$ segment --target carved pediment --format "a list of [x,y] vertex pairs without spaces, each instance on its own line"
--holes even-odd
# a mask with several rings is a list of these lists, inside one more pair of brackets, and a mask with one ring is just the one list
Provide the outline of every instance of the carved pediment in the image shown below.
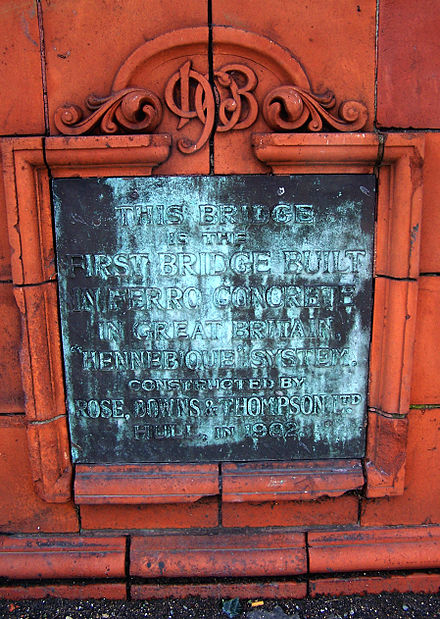
[[202,149],[213,134],[244,130],[252,127],[260,131],[269,129],[278,132],[358,131],[364,127],[368,119],[367,107],[360,101],[338,102],[334,94],[328,90],[320,93],[313,92],[308,76],[296,58],[287,50],[266,37],[228,27],[216,27],[213,45],[213,66],[209,66],[207,27],[177,30],[160,36],[141,45],[124,61],[114,78],[110,93],[105,96],[89,95],[85,102],[86,113],[77,105],[67,104],[57,109],[54,118],[57,129],[65,135],[147,133],[156,131],[172,133],[177,149],[184,154],[190,154]]

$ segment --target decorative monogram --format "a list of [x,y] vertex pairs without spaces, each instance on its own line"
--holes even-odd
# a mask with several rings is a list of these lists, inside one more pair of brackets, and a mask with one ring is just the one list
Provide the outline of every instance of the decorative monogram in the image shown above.
[[[171,113],[178,117],[177,131],[181,131],[191,121],[196,119],[203,126],[199,138],[194,141],[185,135],[177,139],[177,149],[185,155],[199,151],[214,133],[248,129],[258,119],[259,105],[255,94],[258,84],[257,76],[249,66],[241,63],[228,63],[214,71],[212,83],[207,75],[196,71],[192,66],[191,60],[186,60],[165,84],[164,100]],[[159,97],[148,89],[134,87],[122,89],[105,97],[90,95],[84,104],[91,114],[84,120],[82,109],[76,105],[68,105],[58,108],[55,113],[55,124],[60,133],[71,135],[80,135],[96,130],[104,134],[138,132],[151,133],[160,125],[163,115],[162,104]],[[322,131],[324,123],[338,131],[356,131],[365,126],[368,118],[367,108],[363,103],[356,101],[344,101],[338,108],[334,94],[329,91],[318,94],[292,84],[275,87],[267,93],[262,102],[261,109],[263,119],[270,128],[276,131],[308,130],[313,132]]]
[[[214,96],[208,79],[200,73],[191,69],[191,62],[187,61],[181,67],[168,81],[165,90],[165,100],[170,110],[180,118],[177,129],[181,129],[193,118],[197,117],[204,127],[199,140],[195,143],[184,137],[179,139],[177,143],[178,149],[185,154],[189,154],[199,150],[208,140],[214,125],[215,115],[215,103]],[[191,81],[196,83],[196,87],[192,97],[191,96]],[[178,100],[177,87],[180,87],[180,107]]]
[[[218,123],[216,128],[217,132],[225,132],[233,129],[237,130],[247,128],[254,123],[258,115],[258,103],[252,92],[257,87],[257,79],[255,73],[247,66],[240,64],[228,64],[214,72],[215,87],[211,86],[207,76],[196,71],[191,68],[191,62],[187,61],[180,68],[168,81],[165,90],[165,100],[169,109],[180,118],[177,129],[181,129],[193,118],[197,117],[203,126],[203,131],[196,143],[184,137],[178,140],[177,147],[183,153],[189,154],[200,150],[208,140],[213,131],[215,120],[215,101],[218,100]],[[195,83],[195,88],[191,88],[191,82]]]

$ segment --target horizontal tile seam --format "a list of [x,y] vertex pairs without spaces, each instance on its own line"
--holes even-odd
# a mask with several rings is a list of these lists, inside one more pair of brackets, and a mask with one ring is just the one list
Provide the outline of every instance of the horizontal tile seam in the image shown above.
[[[104,532],[103,536],[100,531],[90,530],[84,530],[79,534],[81,538],[78,542],[78,535],[75,533],[68,535],[75,539],[70,543],[65,543],[49,540],[44,542],[39,538],[37,533],[31,538],[16,537],[11,543],[10,539],[14,536],[3,533],[0,537],[4,538],[0,541],[0,555],[11,551],[18,552],[84,552],[106,552],[123,551],[125,547],[125,540],[127,533],[115,529]],[[96,534],[98,534],[100,539],[107,539],[112,541],[108,543],[95,542],[89,543],[84,543],[83,540],[96,539]],[[113,532],[114,537],[110,537]],[[19,542],[25,542],[23,545]]]
[[37,138],[44,139],[45,135],[42,133],[28,133],[26,134],[0,134],[0,140],[9,140],[26,139],[30,138],[31,139]]
[[21,289],[32,288],[45,285],[45,284],[56,283],[57,283],[57,277],[56,273],[53,277],[53,278],[37,282],[27,283],[23,283],[21,284],[12,282],[14,287],[14,288]]
[[[108,142],[116,142],[116,147],[121,148],[127,148],[127,143],[129,143],[128,148],[135,148],[139,142],[145,141],[152,142],[156,139],[167,141],[167,139],[172,137],[172,133],[168,131],[155,133],[109,134],[70,135],[57,133],[45,136],[46,135],[28,136],[41,138],[46,145],[47,151],[56,150],[66,150],[78,148],[80,149],[101,148],[108,150]],[[14,139],[23,137],[21,136],[8,136]],[[66,148],[66,142],[68,142],[68,146]],[[122,145],[117,142],[122,142]],[[144,147],[146,145],[140,144]]]
[[[105,483],[103,476],[116,479],[129,480],[144,479],[150,481],[157,479],[163,482],[162,477],[169,477],[170,473],[178,477],[196,477],[217,478],[217,471],[202,472],[194,471],[182,472],[177,469],[161,473],[155,473],[150,475],[148,472],[142,473],[131,473],[130,470],[120,473],[109,471],[87,471],[77,470],[77,479],[81,479],[85,483],[87,479],[98,480],[99,478],[100,483]],[[256,474],[266,477],[285,477],[293,475],[299,477],[320,474],[327,476],[339,476],[344,475],[357,476],[362,468],[360,463],[351,466],[356,470],[344,469],[321,468],[302,470],[289,470],[277,469],[273,471],[266,471],[259,469],[247,469],[243,472],[233,472],[223,471],[222,475],[228,479],[252,477]],[[373,410],[372,412],[381,412]]]
[[421,410],[428,409],[426,410],[435,409],[440,409],[440,403],[436,404],[412,404],[410,405],[410,409]]
[[101,499],[106,500],[128,498],[141,498],[139,499],[154,497],[162,497],[169,498],[187,496],[196,499],[200,498],[203,496],[208,496],[208,493],[203,491],[199,492],[191,492],[191,493],[183,491],[180,493],[171,493],[165,492],[161,493],[123,494],[86,494],[76,491],[75,494],[76,501],[80,500],[91,499]]
[[51,419],[37,420],[27,419],[27,425],[30,426],[34,426],[45,425],[50,423],[59,419],[66,418],[66,413],[63,413],[50,418]]
[[[236,491],[232,489],[222,493],[226,495],[254,496],[256,494],[263,497],[268,494],[271,495],[298,495],[302,496],[309,495],[316,495],[325,496],[326,494],[330,495],[331,493],[338,492],[347,492],[356,488],[350,485],[346,487],[340,488],[335,488],[312,491],[279,490],[275,489],[271,490],[272,489],[264,490],[258,489],[254,491]],[[360,485],[364,483],[363,479]]]
[[[185,548],[169,548],[155,549],[157,548],[148,549],[145,553],[145,557],[158,554],[163,555],[169,554],[174,555],[184,553],[220,553],[238,553],[273,552],[287,552],[295,550],[300,550],[305,552],[305,544],[297,544],[299,545],[294,545],[271,547],[245,547],[239,546],[223,548],[214,547],[206,548],[193,548],[189,547]],[[132,546],[132,554],[138,554],[140,551]]]
[[388,412],[372,406],[368,406],[368,412],[376,414],[386,418],[397,419],[403,419],[407,418],[408,413],[398,413]]
[[138,472],[134,473],[129,470],[120,472],[111,471],[82,471],[81,469],[77,471],[77,477],[80,477],[84,481],[89,478],[92,479],[99,479],[101,483],[105,483],[105,479],[102,479],[103,476],[110,478],[126,480],[146,479],[149,481],[156,479],[163,481],[163,477],[168,478],[171,474],[177,477],[204,477],[209,478],[218,476],[217,471],[191,471],[185,472],[178,469],[168,471],[161,473]]
[[418,532],[425,534],[428,532],[434,532],[440,534],[440,523],[436,524],[426,524],[388,525],[382,525],[359,526],[348,528],[343,531],[334,528],[323,531],[310,531],[310,536],[338,536],[340,535],[361,537],[371,535],[393,535],[413,535]]
[[[84,587],[86,588],[103,587],[124,584],[125,581],[123,576],[115,576],[107,578],[102,576],[93,576],[89,577],[86,577],[79,582],[77,578],[63,578],[62,581],[54,582],[53,578],[44,577],[35,582],[33,579],[15,579],[15,578],[7,583],[0,584],[0,590],[20,589],[22,588],[26,589],[51,588],[62,588],[67,587],[75,589]],[[163,586],[159,584],[158,586]]]
[[409,127],[403,127],[383,126],[378,124],[375,129],[375,133],[380,134],[388,132],[392,134],[398,134],[409,135],[414,133],[418,135],[424,133],[440,133],[440,128],[433,128],[423,127],[419,128]]
[[66,554],[73,557],[79,555],[89,555],[101,557],[105,555],[113,555],[118,554],[125,555],[125,547],[118,547],[102,549],[82,549],[74,546],[67,548],[58,548],[54,547],[48,548],[22,548],[18,547],[4,548],[0,548],[0,560],[2,554],[8,555],[12,554],[16,555],[27,554],[39,555],[43,554],[57,554],[62,555]]
[[374,539],[347,541],[334,540],[329,539],[320,541],[309,540],[309,544],[310,548],[331,548],[344,548],[348,546],[359,547],[371,546],[381,550],[383,553],[383,544],[398,546],[409,544],[440,544],[440,535],[437,537],[411,537],[405,538],[383,537],[379,536]]
[[[354,581],[357,582],[365,580],[384,581],[388,582],[394,579],[405,579],[415,577],[433,577],[436,579],[440,579],[440,573],[434,572],[414,571],[414,568],[399,570],[399,572],[404,572],[396,574],[394,570],[385,570],[385,574],[377,574],[378,570],[371,572],[371,575],[367,575],[359,569],[354,572],[350,572],[350,581]],[[342,571],[332,575],[328,572],[314,572],[312,578],[313,582],[319,583],[329,581],[335,581],[339,582],[343,581],[347,582],[347,572]]]
[[255,475],[259,475],[262,477],[311,477],[317,475],[316,474],[334,477],[338,477],[341,475],[349,475],[354,476],[359,475],[359,472],[362,471],[362,466],[360,462],[355,470],[345,469],[320,468],[303,470],[299,469],[290,471],[289,470],[277,469],[273,471],[262,471],[259,469],[247,469],[245,473],[230,473],[227,471],[223,471],[223,477],[230,481],[237,479],[241,479],[244,477],[252,477]]
[[400,281],[404,282],[406,281],[413,282],[417,282],[419,278],[415,277],[400,277],[387,274],[378,273],[374,273],[374,278],[387,279],[393,281]]

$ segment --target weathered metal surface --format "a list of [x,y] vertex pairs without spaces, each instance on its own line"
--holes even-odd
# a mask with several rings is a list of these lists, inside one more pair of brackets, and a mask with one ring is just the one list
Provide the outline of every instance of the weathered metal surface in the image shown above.
[[258,176],[61,179],[53,180],[60,304],[68,407],[74,461],[81,462],[153,462],[234,460],[239,461],[361,457],[365,451],[365,415],[372,300],[372,270],[375,179],[370,175],[311,175],[276,177]]

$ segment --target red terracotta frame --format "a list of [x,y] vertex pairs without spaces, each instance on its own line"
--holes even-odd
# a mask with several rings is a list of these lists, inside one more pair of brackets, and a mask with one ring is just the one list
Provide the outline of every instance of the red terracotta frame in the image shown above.
[[[269,166],[275,174],[341,173],[348,174],[377,172],[379,181],[376,222],[374,284],[374,305],[370,360],[367,439],[367,448],[364,463],[366,497],[375,497],[403,494],[404,488],[407,430],[407,416],[409,411],[413,348],[415,333],[420,244],[420,229],[422,198],[422,170],[424,146],[423,137],[409,134],[395,134],[379,135],[361,133],[340,135],[260,134],[253,137],[253,145],[257,158]],[[332,479],[338,478],[333,472]]]
[[170,135],[164,134],[105,138],[12,138],[3,140],[2,154],[14,293],[22,318],[21,364],[30,459],[36,491],[46,501],[63,502],[71,499],[72,471],[66,413],[57,302],[56,277],[49,176],[150,175],[153,167],[164,161],[168,157],[171,142]]
[[[111,503],[186,502],[219,492],[218,476],[222,474],[222,497],[224,501],[308,500],[323,496],[336,496],[365,485],[366,497],[401,494],[403,490],[406,448],[406,435],[417,295],[423,140],[417,136],[392,134],[382,144],[375,134],[260,134],[253,137],[254,152],[275,174],[334,173],[354,174],[379,172],[379,192],[377,212],[374,312],[371,350],[367,450],[365,460],[335,460],[271,463],[160,465],[76,465],[75,498],[79,503]],[[64,395],[57,303],[49,177],[147,175],[169,156],[171,140],[167,134],[134,136],[88,137],[12,138],[4,140],[3,156],[14,291],[22,316],[22,369],[31,464],[37,491],[47,501],[62,502],[70,499],[72,475]]]

